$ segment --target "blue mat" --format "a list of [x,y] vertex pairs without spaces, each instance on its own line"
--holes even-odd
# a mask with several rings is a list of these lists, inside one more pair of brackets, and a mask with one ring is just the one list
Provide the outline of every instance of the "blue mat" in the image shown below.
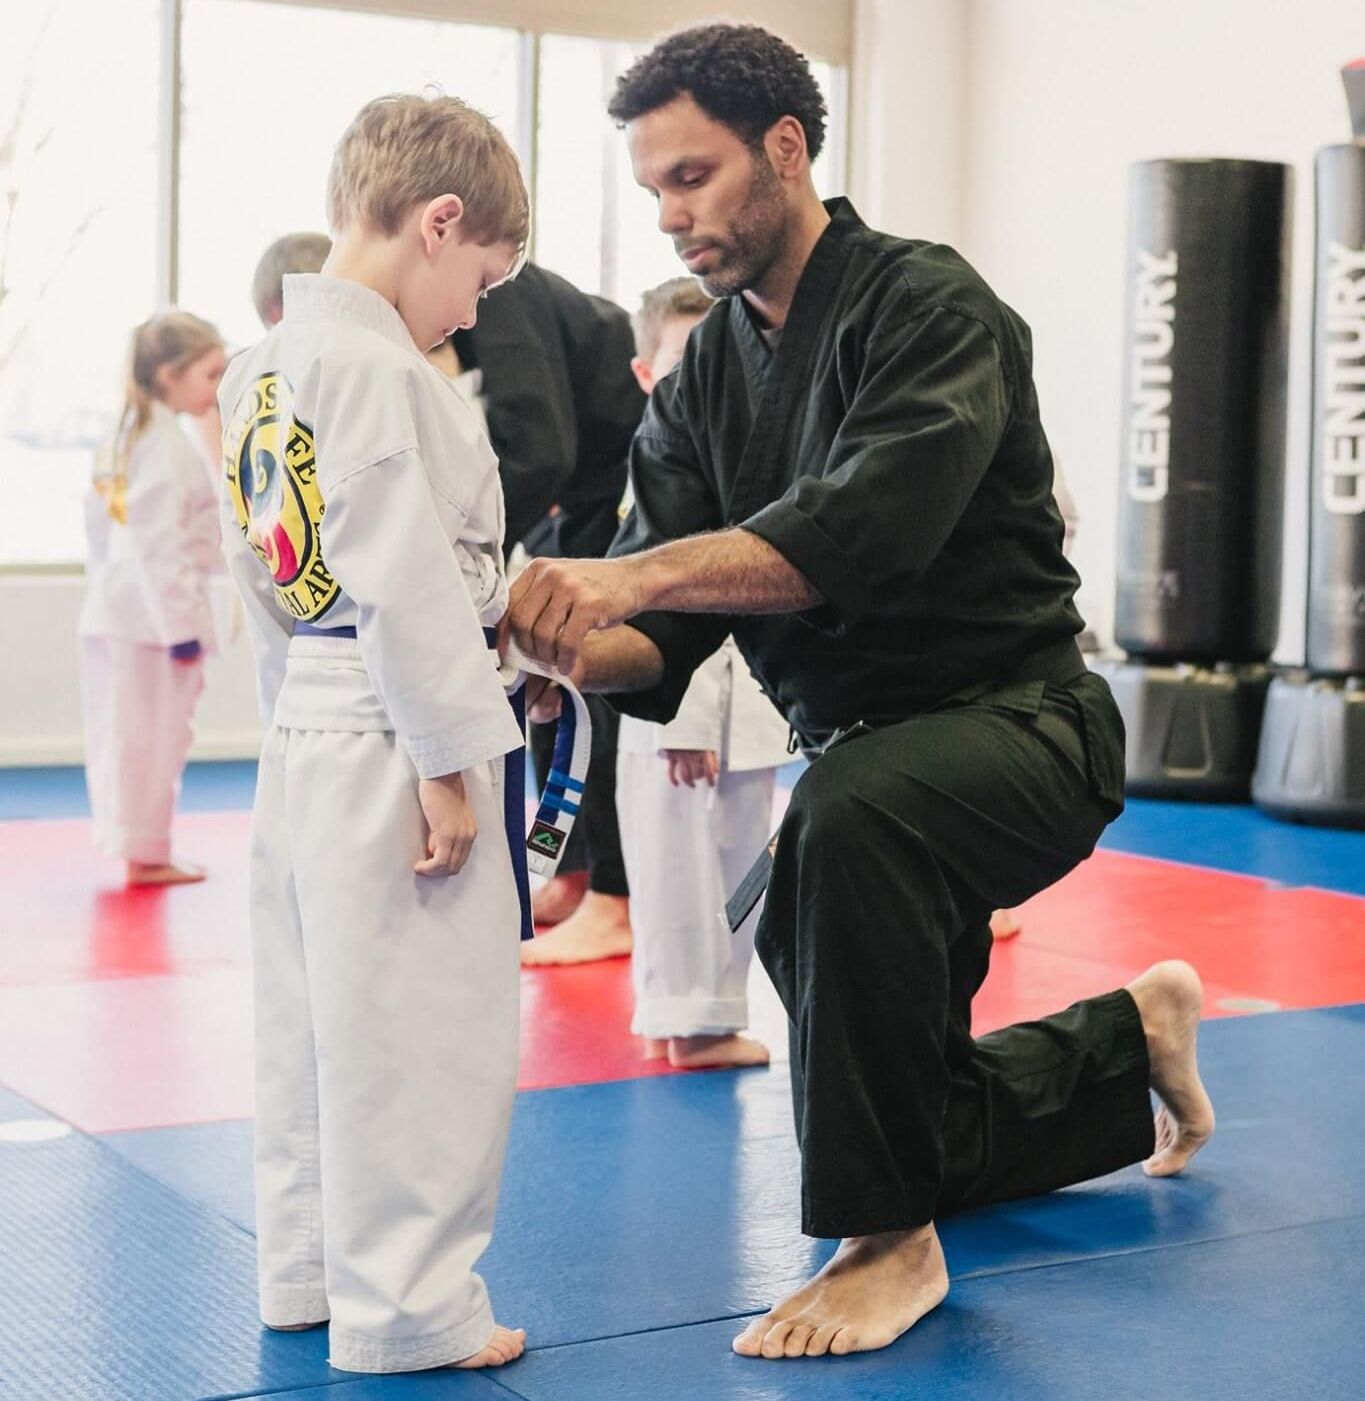
[[[667,1078],[533,1092],[519,1095],[495,1240],[483,1268],[500,1311],[529,1329],[534,1347],[543,1348],[756,1313],[803,1280],[828,1254],[830,1247],[798,1236],[798,1176],[784,1073],[774,1071]],[[967,1213],[943,1224],[944,1244],[955,1280],[1279,1230],[1365,1213],[1365,1006],[1210,1022],[1202,1032],[1204,1070],[1220,1116],[1216,1137],[1186,1177],[1154,1183],[1135,1168],[1051,1196]],[[169,1185],[243,1226],[250,1226],[249,1126],[232,1124],[109,1135],[102,1140]]]
[[1101,848],[1164,859],[1180,860],[1225,871],[1259,877],[1291,886],[1312,886],[1365,896],[1365,832],[1313,828],[1272,820],[1250,806],[1211,805],[1130,799],[1123,815],[1103,834]]
[[[88,817],[90,812],[83,768],[78,766],[0,769],[0,821],[73,818]],[[254,761],[205,761],[187,765],[179,806],[181,812],[233,811],[250,809],[254,799],[256,765]]]

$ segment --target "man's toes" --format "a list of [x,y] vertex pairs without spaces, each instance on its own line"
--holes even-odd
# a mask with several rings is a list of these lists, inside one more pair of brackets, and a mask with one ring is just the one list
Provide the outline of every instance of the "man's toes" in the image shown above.
[[829,1344],[829,1352],[834,1355],[845,1355],[856,1350],[858,1346],[858,1338],[852,1327],[844,1326],[837,1329]]
[[806,1353],[809,1342],[815,1331],[814,1325],[799,1321],[794,1322],[787,1336],[783,1351],[784,1356],[790,1358],[800,1357]]
[[832,1341],[841,1329],[839,1324],[827,1324],[816,1328],[807,1344],[805,1352],[809,1356],[824,1356],[830,1351]]
[[774,1359],[786,1356],[785,1349],[787,1340],[794,1326],[794,1320],[785,1319],[774,1322],[764,1338],[761,1347],[761,1355],[766,1358]]
[[741,1355],[755,1357],[760,1356],[763,1341],[768,1331],[771,1320],[767,1315],[751,1321],[742,1334],[738,1335],[732,1342],[732,1350]]

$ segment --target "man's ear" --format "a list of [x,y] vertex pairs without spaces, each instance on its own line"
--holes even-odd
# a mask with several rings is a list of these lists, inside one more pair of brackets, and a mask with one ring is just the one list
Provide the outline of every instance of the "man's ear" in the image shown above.
[[650,363],[638,356],[634,356],[630,363],[632,371],[642,391],[648,396],[654,386],[655,380]]
[[799,121],[791,116],[783,116],[766,132],[764,140],[765,149],[777,173],[781,176],[791,178],[810,166],[805,133]]

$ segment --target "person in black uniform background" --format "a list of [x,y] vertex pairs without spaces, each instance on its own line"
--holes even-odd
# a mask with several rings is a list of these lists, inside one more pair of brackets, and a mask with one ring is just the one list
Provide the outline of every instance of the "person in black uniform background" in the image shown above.
[[1203,990],[1188,963],[1160,963],[1128,984],[1044,1020],[971,1039],[971,1002],[990,961],[989,911],[1016,904],[1072,870],[1123,806],[1123,726],[1103,680],[1084,669],[1074,638],[1081,628],[1033,381],[1029,329],[953,250],[871,231],[845,199],[820,203],[809,172],[824,136],[824,102],[804,60],[778,38],[752,26],[713,25],[668,37],[623,76],[609,110],[625,128],[636,179],[658,199],[659,225],[718,304],[691,336],[681,367],[656,388],[630,454],[635,506],[606,562],[534,561],[513,585],[509,620],[518,643],[631,714],[667,721],[696,666],[730,633],[815,760],[796,787],[778,837],[757,947],[790,1016],[794,1108],[802,1162],[802,1230],[842,1242],[820,1273],[734,1339],[735,1351],[769,1359],[882,1348],[945,1298],[949,1282],[934,1219],[962,1207],[1042,1192],[1143,1160],[1154,1177],[1179,1172],[1214,1130],[1194,1051]]
[[[607,300],[588,295],[555,274],[531,263],[482,304],[476,326],[450,338],[460,370],[478,369],[490,440],[499,460],[507,514],[506,547],[521,543],[529,553],[552,557],[601,558],[613,540],[626,481],[626,457],[645,402],[630,369],[633,341],[628,314]],[[526,964],[577,962],[626,954],[631,950],[627,884],[615,809],[616,712],[597,696],[588,698],[593,727],[591,759],[581,810],[558,876],[534,895],[536,923],[558,925],[551,933],[522,946]],[[541,783],[549,769],[554,729],[532,725],[531,748]]]

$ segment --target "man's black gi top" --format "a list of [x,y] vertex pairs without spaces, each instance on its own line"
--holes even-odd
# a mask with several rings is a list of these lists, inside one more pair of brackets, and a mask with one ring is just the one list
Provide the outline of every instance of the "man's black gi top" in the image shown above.
[[900,721],[976,684],[1051,678],[1047,658],[1061,652],[1077,670],[1069,640],[1083,627],[1072,600],[1079,579],[1062,554],[1063,524],[1054,502],[1051,454],[1039,418],[1028,329],[959,255],[945,246],[896,238],[867,228],[846,199],[827,204],[832,220],[810,255],[774,353],[740,295],[721,301],[691,335],[681,366],[655,389],[630,454],[635,506],[612,551],[629,554],[697,532],[739,525],[774,545],[827,600],[803,615],[741,617],[652,613],[630,620],[661,647],[666,673],[656,689],[612,697],[620,710],[663,721],[673,716],[693,669],[732,631],[757,677],[808,745],[860,720],[875,727]]

